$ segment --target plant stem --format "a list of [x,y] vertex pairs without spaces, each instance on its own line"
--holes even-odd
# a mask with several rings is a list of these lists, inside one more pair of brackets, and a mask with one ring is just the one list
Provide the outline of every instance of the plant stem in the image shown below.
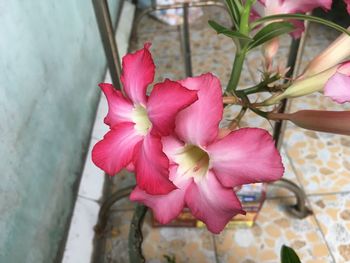
[[231,73],[228,85],[226,90],[227,92],[231,91],[235,91],[237,88],[243,66],[243,65],[247,51],[247,49],[248,48],[244,47],[239,51],[238,51],[235,57]]
[[266,86],[269,84],[275,82],[275,81],[280,79],[282,77],[279,75],[275,75],[274,77],[268,78],[262,82],[252,87],[242,90],[242,92],[246,95],[248,95],[259,92],[269,91],[268,87]]
[[233,96],[227,96],[223,97],[223,104],[232,104],[241,105],[242,103],[237,97]]
[[241,120],[245,114],[248,108],[245,106],[241,108],[241,110],[237,116],[232,120],[228,126],[228,129],[233,130],[237,129],[236,128],[239,124]]

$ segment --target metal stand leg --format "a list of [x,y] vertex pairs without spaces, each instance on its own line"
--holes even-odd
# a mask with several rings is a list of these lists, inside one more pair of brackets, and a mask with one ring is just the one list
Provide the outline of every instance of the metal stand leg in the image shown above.
[[183,5],[183,18],[182,33],[182,37],[181,39],[184,56],[185,69],[186,75],[187,77],[191,77],[193,76],[192,69],[191,53],[190,42],[189,23],[188,12],[188,3],[187,3]]
[[116,202],[125,197],[129,196],[131,192],[135,186],[134,185],[122,189],[112,194],[109,198],[104,201],[101,207],[99,212],[98,221],[94,229],[96,234],[100,237],[103,233],[107,224],[109,213],[111,208]]
[[296,204],[291,206],[287,206],[289,212],[294,216],[300,219],[304,218],[313,213],[312,212],[309,208],[307,208],[305,200],[305,194],[301,188],[291,181],[283,178],[269,185],[287,189],[293,193],[295,195],[296,199]]
[[119,77],[121,74],[121,69],[119,55],[116,41],[109,10],[107,0],[92,0],[95,12],[95,14],[99,29],[101,37],[108,64],[108,68],[110,72],[113,84],[116,89],[121,89],[121,85]]
[[[307,208],[306,203],[306,196],[303,190],[297,185],[291,181],[283,178],[269,185],[285,188],[290,191],[295,195],[296,199],[296,204],[288,207],[290,213],[298,218],[304,218],[311,214],[311,210]],[[307,29],[309,28],[307,24],[305,31],[301,39],[295,40],[293,39],[290,49],[290,52],[287,64],[287,67],[290,67],[290,71],[286,75],[286,77],[296,77],[297,73],[304,47]],[[282,145],[283,135],[284,134],[285,122],[280,121],[275,123],[274,128],[273,136],[277,148],[280,149]],[[278,112],[282,113],[286,111],[288,100],[283,100]]]

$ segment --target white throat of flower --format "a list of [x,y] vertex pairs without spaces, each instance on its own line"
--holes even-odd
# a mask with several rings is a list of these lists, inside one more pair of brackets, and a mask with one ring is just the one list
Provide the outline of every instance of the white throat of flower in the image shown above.
[[186,145],[175,155],[174,160],[178,165],[178,173],[186,176],[187,177],[193,177],[195,181],[199,181],[207,174],[209,167],[209,156],[207,152],[199,147],[194,145]]
[[135,124],[134,129],[141,135],[146,135],[150,129],[152,125],[152,124],[148,116],[147,111],[142,105],[138,104],[139,105],[135,105],[135,106],[132,113],[132,119]]

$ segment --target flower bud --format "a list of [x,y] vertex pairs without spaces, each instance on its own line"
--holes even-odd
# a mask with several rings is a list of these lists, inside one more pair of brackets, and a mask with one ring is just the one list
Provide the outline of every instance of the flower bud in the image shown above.
[[280,42],[279,38],[273,38],[273,39],[269,41],[265,44],[263,46],[263,50],[265,62],[265,65],[268,72],[270,72],[272,69],[272,62],[274,57],[277,53],[279,48],[279,42]]
[[283,99],[288,98],[293,98],[302,96],[310,94],[318,91],[322,91],[325,87],[325,95],[331,97],[335,101],[339,103],[350,101],[350,60],[341,64],[328,69],[318,74],[305,78],[296,80],[295,82],[282,93],[278,95],[272,97],[263,102],[262,105],[272,105],[277,103]]
[[307,110],[304,110],[289,114],[275,113],[270,113],[268,116],[269,119],[276,120],[288,120],[292,122],[296,125],[302,128],[316,131],[332,133],[346,135],[350,135],[350,111],[327,111]]
[[340,63],[346,59],[350,56],[350,36],[344,33],[339,37],[330,45],[310,62],[307,67],[304,71],[300,78],[305,78],[319,73],[323,71]]

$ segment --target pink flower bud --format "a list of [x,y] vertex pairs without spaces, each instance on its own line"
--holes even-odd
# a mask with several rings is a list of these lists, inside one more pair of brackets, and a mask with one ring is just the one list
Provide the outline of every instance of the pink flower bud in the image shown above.
[[350,56],[350,36],[344,33],[339,37],[330,45],[310,62],[304,72],[300,78],[305,78],[319,73],[325,70],[338,64],[343,61]]
[[335,66],[315,75],[310,76],[306,78],[302,78],[297,80],[289,87],[282,93],[272,97],[268,99],[261,104],[265,105],[272,105],[277,103],[283,99],[288,98],[293,98],[303,96],[319,91],[324,91],[325,96],[327,96],[339,103],[350,102],[350,60],[343,63]]
[[307,110],[303,110],[293,113],[289,114],[275,113],[271,113],[267,116],[273,120],[288,120],[292,122],[296,125],[302,128],[316,131],[332,133],[346,135],[350,135],[350,111],[327,111]]

